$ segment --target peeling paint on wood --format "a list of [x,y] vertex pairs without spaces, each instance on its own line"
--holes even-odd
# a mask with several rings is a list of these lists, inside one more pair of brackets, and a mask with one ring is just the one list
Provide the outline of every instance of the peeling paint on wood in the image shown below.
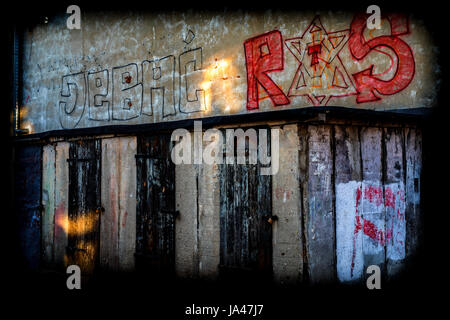
[[137,194],[136,243],[136,269],[148,272],[148,268],[162,272],[173,273],[175,269],[175,221],[176,217],[175,204],[175,166],[170,157],[171,149],[170,134],[159,134],[150,136],[139,136],[137,140],[136,168],[137,176]]
[[16,216],[18,220],[21,257],[23,266],[30,269],[35,270],[40,267],[41,259],[41,166],[42,148],[38,145],[32,145],[28,146],[22,146],[17,148],[15,154],[16,159],[14,168],[15,176],[15,183],[14,187]]
[[66,160],[69,158],[69,148],[70,144],[67,142],[58,142],[55,148],[55,208],[54,219],[55,223],[54,238],[54,258],[55,264],[59,267],[64,267],[67,261],[66,248],[68,244],[69,216],[68,218],[69,202],[69,167]]
[[335,277],[335,220],[333,204],[333,156],[331,146],[331,127],[324,125],[311,125],[306,128],[307,139],[303,141],[302,149],[307,165],[303,178],[304,182],[303,191],[305,219],[305,244],[308,266],[308,278],[312,283],[319,282],[327,282],[334,281]]
[[102,203],[105,210],[101,217],[100,226],[100,263],[103,269],[115,271],[130,271],[134,269],[134,258],[136,238],[136,165],[135,157],[136,151],[136,137],[124,137],[122,138],[102,139]]
[[69,206],[68,241],[67,251],[68,265],[75,264],[79,266],[83,274],[89,275],[94,273],[99,263],[99,240],[100,224],[101,204],[100,200],[101,174],[101,140],[79,140],[70,143],[68,164],[69,168]]
[[42,164],[43,162],[42,175],[42,203],[43,207],[42,222],[42,250],[43,262],[48,265],[54,264],[54,240],[55,218],[55,181],[56,177],[55,166],[55,145],[45,145],[43,148]]
[[[418,253],[418,248],[422,245],[423,235],[421,209],[421,199],[420,195],[421,189],[422,150],[422,135],[420,129],[412,128],[407,128],[405,131],[405,143],[406,165],[406,209],[405,213],[406,223],[406,256],[409,258],[415,258]],[[410,260],[406,262],[412,263]]]
[[385,166],[386,174],[385,181],[386,185],[384,189],[386,217],[386,241],[387,275],[391,277],[396,275],[402,269],[405,256],[406,228],[405,211],[406,199],[405,188],[404,145],[405,147],[403,130],[400,128],[385,128],[385,147],[386,151]]
[[222,275],[226,276],[235,272],[247,272],[250,276],[250,271],[256,274],[272,275],[272,225],[268,221],[272,214],[272,177],[268,175],[261,175],[261,164],[236,164],[236,153],[233,164],[220,164],[220,271]]

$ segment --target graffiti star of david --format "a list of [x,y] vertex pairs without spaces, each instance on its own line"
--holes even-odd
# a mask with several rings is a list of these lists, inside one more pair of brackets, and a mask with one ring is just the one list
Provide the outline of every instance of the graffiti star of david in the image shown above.
[[300,37],[289,38],[284,41],[289,50],[296,59],[299,65],[289,89],[288,96],[307,96],[314,106],[327,104],[331,98],[352,95],[357,93],[353,83],[338,55],[349,39],[349,30],[345,30],[328,33],[323,26],[319,17],[315,17],[311,23]]

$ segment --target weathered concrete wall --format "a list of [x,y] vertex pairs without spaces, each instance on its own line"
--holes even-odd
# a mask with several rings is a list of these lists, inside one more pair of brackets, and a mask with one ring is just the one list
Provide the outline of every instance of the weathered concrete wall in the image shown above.
[[194,164],[181,164],[176,166],[175,172],[176,176],[175,186],[176,196],[176,207],[180,214],[175,225],[175,256],[175,266],[177,275],[183,277],[190,278],[194,278],[198,276],[198,239],[197,232],[198,220],[197,216],[198,208],[197,171]]
[[199,275],[202,277],[212,279],[218,276],[218,268],[220,261],[220,186],[218,165],[214,164],[212,165],[204,164],[199,166],[199,177],[198,190],[199,194],[198,217],[198,233],[199,249],[198,253],[199,259]]
[[38,26],[25,34],[23,59],[24,87],[21,116],[24,126],[34,133],[63,128],[67,129],[119,124],[137,124],[234,114],[328,105],[381,110],[408,108],[431,107],[436,98],[436,50],[422,22],[399,15],[385,15],[379,30],[367,30],[364,17],[354,13],[323,12],[318,15],[305,12],[266,12],[262,13],[135,13],[114,13],[82,14],[81,30],[66,29],[66,16],[56,17],[44,26]]
[[297,125],[284,125],[280,131],[280,163],[278,173],[273,176],[272,185],[272,198],[273,214],[278,216],[278,221],[274,222],[273,227],[273,271],[275,280],[280,283],[287,283],[292,284],[302,279],[303,267],[303,259],[302,226],[301,221],[302,217],[301,208],[301,204],[299,168],[299,143]]

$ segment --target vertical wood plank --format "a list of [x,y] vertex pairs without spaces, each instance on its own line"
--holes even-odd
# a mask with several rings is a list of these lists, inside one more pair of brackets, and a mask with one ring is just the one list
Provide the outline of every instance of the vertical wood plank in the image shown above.
[[[220,251],[221,275],[228,275],[232,274],[241,275],[245,272],[248,276],[261,274],[272,275],[272,227],[268,220],[272,213],[272,175],[261,175],[261,163],[253,164],[247,163],[238,165],[235,152],[234,164],[220,164],[220,222],[221,246]],[[247,145],[245,152],[249,150]],[[235,146],[237,150],[240,146]]]
[[386,150],[385,165],[386,170],[384,190],[385,198],[386,222],[386,253],[387,273],[388,277],[394,276],[403,268],[405,256],[406,228],[405,211],[406,200],[404,180],[405,176],[404,163],[404,141],[403,130],[400,128],[385,128],[385,146]]
[[335,265],[335,221],[333,209],[333,187],[332,183],[333,167],[333,159],[331,147],[331,127],[324,125],[309,125],[307,131],[308,138],[307,143],[307,157],[308,165],[305,179],[307,183],[306,191],[305,213],[306,219],[305,224],[306,250],[308,262],[309,279],[313,283],[334,281],[336,272]]
[[137,266],[139,270],[151,268],[158,271],[170,274],[175,271],[174,263],[175,259],[175,166],[170,157],[171,151],[170,135],[164,133],[156,135],[139,137],[137,143],[137,152],[139,156],[137,160],[137,188],[136,249],[138,259]]
[[81,141],[72,142],[69,149],[69,190],[69,220],[68,243],[68,263],[78,265],[84,275],[92,275],[98,265],[99,253],[100,213],[98,209],[101,205],[101,196],[100,192],[101,180],[101,144],[100,140],[79,140]]
[[18,220],[18,228],[20,243],[21,261],[26,269],[37,270],[41,263],[41,212],[40,208],[41,202],[41,187],[42,149],[40,145],[25,145],[23,146],[18,146],[15,151],[15,156],[16,160],[14,164],[15,180],[14,179],[15,211],[15,215]]
[[58,142],[55,148],[55,175],[57,178],[55,181],[55,206],[54,243],[54,259],[57,266],[63,267],[67,264],[66,249],[68,242],[68,207],[69,209],[68,198],[69,172],[67,161],[69,157],[69,142]]
[[[382,271],[385,269],[385,246],[384,242],[385,234],[385,214],[382,179],[383,179],[382,171],[383,167],[382,160],[382,129],[371,127],[363,127],[360,132],[361,150],[362,174],[363,179],[361,201],[361,214],[364,221],[359,226],[363,234],[364,271],[370,265],[378,265]],[[367,225],[366,230],[372,230],[370,233],[364,232],[364,225]]]
[[54,145],[47,145],[43,147],[43,153],[42,160],[43,164],[42,173],[42,203],[43,207],[42,218],[42,254],[44,265],[50,266],[53,264],[54,248],[55,199],[55,149]]
[[360,210],[360,206],[362,185],[361,159],[359,137],[359,131],[357,127],[347,127],[335,126],[335,185],[336,207],[336,239],[337,273],[338,279],[343,282],[354,281],[358,281],[362,279],[364,270],[363,237],[363,232],[357,228],[362,220]]
[[422,137],[421,130],[417,128],[406,128],[405,131],[406,175],[406,209],[405,213],[406,221],[406,256],[409,258],[414,258],[421,243],[422,239],[421,213],[420,200],[421,180],[422,158]]

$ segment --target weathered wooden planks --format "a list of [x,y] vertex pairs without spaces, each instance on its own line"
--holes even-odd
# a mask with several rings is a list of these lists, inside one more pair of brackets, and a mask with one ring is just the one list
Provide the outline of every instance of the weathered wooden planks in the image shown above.
[[100,246],[100,261],[102,268],[114,271],[134,270],[134,263],[136,220],[136,163],[135,159],[136,149],[136,137],[123,137],[119,138],[102,139],[102,203],[105,210],[101,217]]
[[369,265],[378,265],[384,273],[385,263],[385,246],[384,242],[385,234],[385,215],[383,191],[383,161],[382,140],[383,136],[381,128],[369,127],[363,127],[360,132],[361,150],[362,174],[363,183],[362,184],[360,210],[363,221],[361,223],[359,227],[364,235],[364,225],[374,232],[369,236],[363,235],[364,273],[365,276],[365,271]]
[[347,127],[335,126],[335,184],[336,206],[336,239],[337,275],[339,280],[343,282],[352,281],[357,281],[362,279],[364,265],[363,246],[363,233],[358,231],[358,222],[361,223],[362,219],[360,208],[362,184],[361,159],[359,135],[359,131],[357,127]]
[[68,244],[68,239],[69,221],[68,217],[69,201],[69,166],[67,160],[69,157],[69,151],[70,143],[66,142],[57,142],[55,149],[55,193],[54,234],[54,262],[59,267],[64,267],[67,263],[66,248]]
[[233,272],[252,271],[257,274],[262,273],[271,275],[272,271],[272,225],[267,221],[272,215],[272,180],[270,175],[261,175],[261,166],[260,161],[256,164],[237,164],[236,153],[234,153],[234,164],[220,164],[220,259],[221,271],[223,275]]
[[[421,212],[421,196],[420,198],[421,182],[422,156],[422,139],[421,130],[416,128],[405,128],[405,147],[406,169],[406,207],[405,211],[406,225],[406,256],[413,259],[417,254],[422,241],[422,236],[423,230],[421,222],[422,221]],[[413,263],[406,260],[406,263]]]
[[331,146],[331,127],[324,125],[310,125],[305,128],[301,129],[301,133],[307,137],[301,140],[301,152],[305,153],[301,157],[304,163],[301,165],[303,185],[303,204],[305,216],[304,216],[307,263],[308,263],[308,274],[309,280],[313,283],[334,281],[335,277],[335,222],[333,202],[333,186],[332,182],[333,170],[333,156]]
[[83,274],[93,274],[98,264],[99,254],[99,238],[101,206],[100,200],[101,172],[101,140],[81,140],[79,141],[71,142],[69,150],[69,214],[68,243],[67,250],[68,264],[75,264],[79,266]]
[[42,161],[43,165],[42,170],[42,203],[43,207],[42,218],[42,256],[44,264],[48,266],[52,265],[54,261],[54,241],[55,219],[55,186],[56,174],[55,157],[56,151],[54,145],[45,145],[43,149]]
[[[393,277],[404,269],[406,263],[405,258],[417,244],[420,232],[420,220],[418,216],[420,212],[420,190],[419,186],[421,170],[421,145],[420,130],[408,128],[381,128],[367,127],[360,130],[362,176],[362,184],[353,188],[360,188],[356,210],[360,215],[355,223],[354,240],[362,237],[362,249],[364,264],[361,271],[365,272],[369,265],[378,265],[387,278]],[[353,234],[350,230],[344,232],[338,228],[337,239],[349,237]],[[356,269],[359,255],[358,247],[352,256],[352,267]],[[343,197],[336,193],[337,207]],[[338,180],[338,167],[336,167],[336,174]],[[348,278],[342,278],[341,281],[348,281]],[[338,251],[338,260],[342,253]],[[344,259],[348,264],[350,259]],[[336,149],[336,155],[340,151]]]
[[402,128],[384,128],[385,140],[385,183],[384,187],[386,222],[385,236],[386,242],[386,255],[387,277],[395,276],[403,267],[405,256],[406,228],[405,209],[406,201],[405,186],[404,149],[404,136]]
[[148,271],[147,267],[161,272],[171,273],[175,271],[175,221],[176,217],[175,204],[175,166],[170,157],[171,149],[170,134],[159,134],[150,136],[139,136],[137,142],[136,168],[137,176],[137,189],[136,248],[136,268]]
[[18,228],[22,263],[25,268],[36,270],[41,265],[41,174],[42,148],[38,145],[25,145],[17,147],[15,154],[15,164],[14,168],[15,178],[14,192],[15,196],[15,213],[18,220]]
[[[380,265],[383,275],[394,276],[408,264],[406,258],[414,255],[420,243],[420,186],[422,142],[420,128],[390,128],[317,125],[302,125],[286,134],[280,134],[280,169],[278,174],[269,178],[259,175],[257,165],[242,165],[204,166],[187,165],[178,172],[175,180],[174,166],[170,159],[169,135],[163,134],[139,138],[140,147],[135,136],[78,142],[61,142],[44,146],[42,157],[42,251],[44,262],[61,265],[80,261],[82,254],[89,255],[89,266],[95,265],[98,253],[102,267],[112,270],[134,270],[134,251],[159,265],[189,264],[187,268],[176,266],[181,273],[192,276],[205,274],[213,275],[219,262],[222,266],[253,270],[276,269],[277,280],[296,276],[304,269],[312,282],[329,282],[337,276],[339,281],[362,281],[366,275],[366,268],[373,264]],[[88,230],[100,225],[99,239],[100,249],[93,253],[86,249],[93,236]],[[177,206],[182,213],[180,228],[175,229],[175,182],[182,189],[177,192]],[[78,219],[92,209],[95,213],[102,204],[105,210],[98,223],[94,218]],[[271,225],[261,218],[273,213],[281,219]],[[66,256],[66,246],[80,252],[77,259],[69,249]],[[101,178],[101,187],[88,182]],[[100,191],[102,202],[91,197]],[[174,258],[175,245],[182,251]],[[77,158],[82,161],[68,161],[70,148],[70,158]],[[89,158],[95,158],[93,167]],[[295,187],[300,196],[295,197]]]

